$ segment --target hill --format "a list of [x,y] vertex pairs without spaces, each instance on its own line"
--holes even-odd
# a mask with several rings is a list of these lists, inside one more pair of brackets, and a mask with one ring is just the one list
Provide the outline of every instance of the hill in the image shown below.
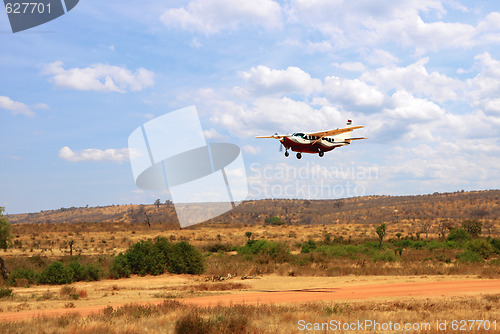
[[[445,193],[436,193],[428,195],[404,196],[371,196],[330,200],[272,199],[245,201],[235,209],[203,224],[216,224],[225,223],[249,225],[264,224],[266,218],[276,216],[282,223],[307,225],[318,224],[377,224],[391,222],[411,225],[415,231],[425,232],[426,226],[444,224],[456,224],[465,219],[474,219],[483,222],[484,233],[497,234],[500,223],[500,190]],[[162,204],[158,206],[152,205],[117,205],[102,207],[76,207],[22,214],[8,215],[9,221],[14,224],[58,223],[94,223],[161,224],[164,229],[179,229],[173,204]]]

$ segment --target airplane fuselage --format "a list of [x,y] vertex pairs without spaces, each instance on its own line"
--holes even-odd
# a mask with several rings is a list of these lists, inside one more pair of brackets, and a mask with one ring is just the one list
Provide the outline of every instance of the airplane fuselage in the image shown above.
[[310,136],[303,134],[299,133],[289,137],[282,138],[281,142],[286,149],[289,149],[295,152],[310,153],[328,152],[336,148],[341,146],[348,145],[348,142],[342,141],[333,137],[324,137],[318,141],[319,137]]

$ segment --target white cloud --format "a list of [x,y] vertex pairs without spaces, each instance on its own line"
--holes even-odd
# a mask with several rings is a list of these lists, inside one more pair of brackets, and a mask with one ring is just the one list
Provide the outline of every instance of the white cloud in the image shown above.
[[342,69],[348,71],[358,72],[362,72],[366,70],[366,68],[362,63],[358,62],[345,62],[341,63],[334,63],[332,64],[334,67]]
[[301,130],[306,131],[320,131],[333,126],[337,127],[345,121],[345,115],[332,106],[327,105],[323,106],[318,109],[314,108],[308,103],[291,99],[287,97],[280,98],[266,97],[254,99],[249,105],[217,100],[207,101],[214,109],[210,121],[218,126],[222,126],[234,136],[246,138],[261,135],[275,133],[287,133]]
[[92,161],[109,161],[118,163],[122,163],[129,160],[129,151],[127,148],[117,149],[108,149],[104,150],[94,149],[86,149],[76,152],[72,151],[67,145],[59,150],[58,156],[62,159],[73,162]]
[[51,76],[50,80],[58,87],[67,89],[86,90],[113,92],[140,91],[147,87],[154,86],[154,73],[143,68],[139,68],[134,73],[125,68],[104,64],[95,64],[85,68],[80,68],[64,69],[62,61],[57,61],[44,66],[43,73]]
[[376,86],[385,91],[393,89],[402,90],[423,95],[431,98],[438,102],[442,102],[460,99],[464,87],[464,83],[457,79],[451,78],[438,72],[428,72],[425,66],[428,62],[429,58],[424,58],[406,67],[384,67],[364,73],[360,78],[364,81],[376,84]]
[[395,105],[395,109],[388,109],[386,112],[388,116],[402,119],[409,121],[413,124],[416,122],[424,120],[439,119],[445,114],[444,110],[433,102],[423,99],[416,98],[406,91],[398,91],[393,94],[392,99]]
[[382,105],[384,98],[384,94],[380,92],[377,88],[369,85],[358,79],[351,80],[332,76],[325,79],[325,93],[330,101],[335,104],[341,103],[347,106],[362,107],[376,107]]
[[33,108],[38,109],[42,109],[47,110],[51,108],[46,104],[44,103],[38,103],[34,105]]
[[252,68],[247,72],[240,72],[241,77],[243,77],[249,86],[250,90],[258,94],[268,95],[277,93],[275,94],[299,93],[307,95],[322,90],[322,84],[320,80],[311,78],[310,74],[297,67],[289,67],[285,70],[279,70],[271,69],[265,66],[261,65]]
[[261,148],[260,147],[256,147],[251,145],[246,145],[242,147],[243,151],[252,155],[254,155],[258,154],[261,150]]
[[372,65],[385,66],[391,66],[399,62],[399,59],[395,56],[389,52],[384,50],[379,49],[375,49],[365,55],[364,57],[366,62]]
[[261,26],[267,29],[272,29],[281,28],[282,24],[282,12],[281,7],[277,2],[270,0],[258,0],[246,1],[242,0],[238,1],[234,0],[192,0],[185,7],[170,9],[166,10],[159,19],[168,27],[180,28],[184,30],[192,31],[202,33],[207,35],[219,33],[225,30],[233,31],[237,30],[242,26]]
[[205,130],[203,132],[206,139],[223,139],[227,138],[227,137],[219,133],[216,129],[212,128]]
[[8,97],[6,96],[0,96],[0,109],[3,109],[11,111],[13,115],[21,114],[25,116],[31,117],[35,117],[35,113],[30,109],[30,107],[25,104],[21,102],[14,101]]
[[[457,48],[461,49],[473,46],[500,42],[500,13],[493,12],[488,15],[476,25],[457,22],[446,22],[442,19],[447,13],[442,1],[438,0],[421,1],[417,0],[405,0],[394,2],[353,1],[343,0],[327,1],[323,0],[291,0],[287,14],[288,22],[298,24],[315,29],[330,38],[331,44],[336,48],[347,48],[355,46],[364,48],[384,43],[396,43],[400,45],[413,47],[420,54],[430,51],[436,51],[444,49]],[[446,4],[456,10],[467,11],[467,9],[452,2]],[[422,17],[431,17],[427,23]]]

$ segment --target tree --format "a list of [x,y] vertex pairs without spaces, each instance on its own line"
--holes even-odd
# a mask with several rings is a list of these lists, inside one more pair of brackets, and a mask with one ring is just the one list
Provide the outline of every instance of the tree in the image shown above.
[[158,207],[162,204],[161,203],[160,199],[156,199],[154,203],[154,206],[155,204],[156,208],[160,208]]
[[447,219],[443,219],[445,220],[441,220],[438,226],[439,234],[440,234],[442,239],[446,239],[447,234],[452,228],[453,230],[453,222],[452,222]]
[[244,233],[246,234],[245,235],[248,239],[249,240],[250,240],[252,236],[252,232],[248,231]]
[[[9,247],[11,238],[11,225],[8,221],[6,217],[2,216],[5,209],[4,207],[0,207],[0,248],[4,249],[4,251]],[[2,277],[6,280],[8,279],[8,272],[5,266],[5,262],[4,262],[3,258],[0,257],[0,269]]]
[[382,224],[376,228],[376,232],[379,238],[379,249],[381,249],[383,240],[386,234],[386,225],[384,224]]
[[5,209],[4,207],[0,207],[0,248],[5,250],[9,247],[11,239],[11,225],[8,221],[6,217],[3,216],[3,212]]
[[481,232],[482,228],[482,223],[476,220],[471,219],[467,219],[462,222],[462,226],[471,236],[475,238],[478,237]]

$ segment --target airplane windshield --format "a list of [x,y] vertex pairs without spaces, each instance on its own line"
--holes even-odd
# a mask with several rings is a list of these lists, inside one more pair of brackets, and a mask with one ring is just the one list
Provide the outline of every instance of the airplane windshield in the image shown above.
[[298,137],[303,138],[304,137],[304,133],[295,133],[292,135]]

